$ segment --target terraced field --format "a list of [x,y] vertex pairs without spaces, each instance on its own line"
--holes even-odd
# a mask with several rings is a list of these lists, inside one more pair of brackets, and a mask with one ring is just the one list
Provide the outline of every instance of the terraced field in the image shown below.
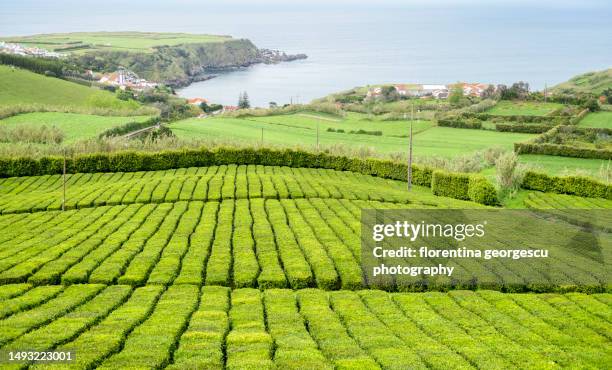
[[[2,368],[76,368],[268,369],[543,368],[579,367],[604,369],[612,360],[612,294],[511,294],[487,290],[415,293],[396,293],[361,289],[367,287],[360,264],[360,210],[368,208],[483,208],[477,204],[432,195],[430,189],[417,187],[407,193],[404,183],[351,173],[328,170],[281,167],[228,165],[163,171],[67,175],[67,211],[61,212],[62,176],[43,176],[0,179],[0,350],[70,350],[75,352],[75,362],[48,364],[2,364]],[[563,208],[575,203],[607,208],[607,201],[532,193],[525,202],[536,208]]]
[[47,368],[172,368],[287,369],[353,369],[545,368],[578,367],[604,368],[612,361],[610,345],[612,295],[552,294],[533,295],[507,294],[489,291],[456,291],[448,293],[387,293],[375,290],[327,292],[315,289],[297,290],[270,289],[265,291],[206,286],[176,285],[166,288],[156,285],[135,288],[124,285],[105,286],[96,284],[34,287],[27,284],[1,286],[0,309],[5,318],[0,323],[0,343],[3,350],[28,348],[70,350],[77,354],[75,362],[43,366]]

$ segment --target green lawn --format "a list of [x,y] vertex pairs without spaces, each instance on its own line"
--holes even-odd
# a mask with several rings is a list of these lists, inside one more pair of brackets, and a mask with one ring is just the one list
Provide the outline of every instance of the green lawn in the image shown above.
[[525,154],[520,156],[520,162],[528,164],[539,171],[554,175],[568,175],[576,172],[597,178],[602,179],[602,175],[599,171],[607,168],[607,166],[612,167],[612,163],[606,160],[578,158]]
[[95,138],[103,131],[112,127],[135,121],[140,122],[150,118],[149,116],[134,116],[130,117],[112,116],[102,116],[68,113],[45,112],[47,113],[34,113],[22,114],[0,120],[0,125],[10,125],[14,126],[21,125],[45,125],[49,127],[54,126],[63,131],[65,136],[64,143],[69,143],[81,139]]
[[[372,122],[359,120],[364,116],[349,114],[345,120],[333,121],[308,117],[298,114],[291,115],[248,118],[232,118],[220,117],[204,119],[190,119],[177,122],[170,125],[174,133],[181,138],[191,138],[235,141],[246,144],[255,144],[260,143],[263,128],[264,145],[312,147],[316,145],[317,121],[319,122],[319,139],[322,146],[342,145],[351,148],[370,147],[381,153],[407,152],[408,142],[404,136],[408,134],[408,121],[394,121],[388,122],[376,121]],[[511,149],[514,142],[526,140],[534,136],[529,134],[503,133],[481,130],[471,130],[440,127],[432,127],[431,123],[419,120],[414,127],[414,156],[439,156],[450,157],[465,154],[495,146]],[[364,135],[332,132],[326,132],[328,127],[341,128],[346,131],[362,129],[367,130],[379,130],[383,132],[383,136]]]
[[66,51],[80,53],[85,51],[100,50],[120,50],[151,51],[153,47],[165,45],[170,46],[189,43],[198,43],[221,42],[232,38],[228,36],[222,36],[199,34],[171,33],[133,32],[80,32],[78,33],[66,33],[50,34],[3,38],[0,40],[44,48],[50,50],[57,50],[61,52],[63,48],[67,48],[75,47],[75,49]]
[[494,115],[518,115],[539,116],[543,116],[563,106],[562,104],[554,103],[531,102],[515,101],[500,101],[492,108],[486,111],[486,113]]
[[56,78],[48,77],[25,70],[0,65],[0,107],[27,104],[36,104],[63,107],[75,107],[88,109],[103,108],[109,109],[132,110],[138,109],[140,105],[135,102],[128,102],[117,99],[112,93],[88,87]]
[[590,113],[580,121],[578,125],[582,127],[610,128],[612,128],[612,112],[604,112],[600,112]]

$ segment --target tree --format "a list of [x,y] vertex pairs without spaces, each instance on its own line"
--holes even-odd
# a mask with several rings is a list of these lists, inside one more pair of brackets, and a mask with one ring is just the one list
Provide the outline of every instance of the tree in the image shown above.
[[381,89],[381,95],[384,101],[389,102],[397,101],[399,99],[399,95],[395,87],[393,86],[383,86]]
[[132,90],[128,88],[124,89],[119,89],[116,91],[116,95],[118,99],[122,100],[127,101],[131,100],[135,98],[135,96]]
[[271,109],[275,109],[279,106],[278,105],[276,102],[272,101],[270,102],[269,103],[269,108]]
[[461,83],[456,83],[451,89],[451,91],[449,97],[449,102],[452,104],[459,104],[463,97],[463,87]]
[[602,95],[606,98],[607,104],[612,104],[612,88],[608,88],[602,92]]
[[495,88],[493,85],[489,85],[483,92],[482,94],[482,98],[485,99],[493,98],[495,94]]
[[596,98],[589,98],[582,106],[583,108],[588,109],[592,112],[595,112],[600,110],[600,107],[598,102]]
[[246,91],[239,95],[238,108],[241,109],[248,109],[250,108],[250,104],[248,95]]

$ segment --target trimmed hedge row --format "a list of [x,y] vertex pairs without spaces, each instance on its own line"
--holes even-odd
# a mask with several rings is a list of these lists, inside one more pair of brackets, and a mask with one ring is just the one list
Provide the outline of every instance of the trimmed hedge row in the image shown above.
[[570,116],[538,116],[516,115],[496,115],[485,113],[463,113],[461,117],[468,118],[473,118],[484,121],[497,120],[501,120],[505,122],[528,123],[542,123],[552,125],[557,125],[570,124],[572,117]]
[[533,143],[514,143],[514,151],[521,154],[534,154],[569,157],[584,158],[601,159],[608,160],[612,159],[612,151],[601,149],[595,149],[577,148],[572,146],[546,143],[537,144]]
[[470,200],[481,204],[490,205],[498,205],[497,192],[494,186],[486,178],[477,175],[460,173],[451,173],[438,170],[433,172],[432,181],[432,191],[434,195],[445,196],[465,200]]
[[450,117],[448,118],[442,118],[437,120],[438,126],[447,127],[457,128],[474,129],[482,129],[482,121],[476,119],[470,118],[464,119],[460,117]]
[[529,133],[543,133],[551,129],[552,126],[545,124],[495,124],[496,131],[503,132],[508,132]]
[[570,119],[570,124],[575,125],[579,123],[590,111],[588,108],[585,108],[578,114]]
[[[175,168],[202,167],[216,165],[243,164],[333,169],[341,171],[348,171],[390,179],[405,181],[407,176],[407,164],[385,160],[349,158],[342,156],[335,156],[324,153],[313,153],[288,149],[282,150],[243,148],[219,148],[211,150],[204,148],[195,150],[165,151],[152,153],[131,151],[112,153],[88,154],[66,159],[67,173],[128,172],[165,170]],[[11,177],[56,174],[62,174],[63,157],[44,157],[39,159],[23,158],[0,158],[0,177]],[[444,177],[439,175],[437,190],[440,195],[450,196],[459,199],[472,199],[468,193],[468,178],[466,177],[465,185],[453,191],[448,190],[456,185],[454,181],[444,186]],[[412,180],[414,185],[432,187],[433,169],[417,165],[412,165]],[[495,204],[490,200],[490,195],[474,195],[473,199],[480,199],[490,204]],[[486,189],[481,191],[490,192],[494,185],[480,181],[478,186]],[[454,176],[467,176],[462,174],[450,174]]]
[[602,183],[590,178],[581,176],[573,176],[561,177],[549,176],[545,174],[530,171],[527,172],[521,185],[525,189],[564,194],[570,194],[584,197],[612,199],[612,185]]
[[99,136],[99,138],[124,135],[129,133],[135,131],[149,127],[154,126],[160,123],[160,117],[155,117],[145,121],[139,122],[131,122],[118,126],[108,129],[102,132]]
[[603,128],[580,128],[572,126],[557,126],[529,141],[521,143],[514,143],[514,149],[516,153],[525,154],[534,154],[560,156],[583,158],[606,159],[612,159],[612,151],[604,149],[600,149],[580,148],[569,145],[549,143],[557,136],[569,132],[573,133],[577,132],[586,134],[595,132],[610,135],[612,134],[612,130]]

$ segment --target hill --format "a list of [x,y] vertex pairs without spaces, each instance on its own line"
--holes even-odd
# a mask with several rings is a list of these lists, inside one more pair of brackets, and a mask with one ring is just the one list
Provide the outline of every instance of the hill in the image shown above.
[[186,85],[206,74],[208,70],[242,67],[258,63],[270,63],[305,58],[305,55],[287,55],[264,49],[259,49],[248,39],[235,39],[229,36],[223,36],[177,33],[113,32],[94,32],[92,33],[78,33],[48,34],[0,39],[5,41],[40,47],[67,54],[81,66],[99,71],[115,71],[119,66],[128,68],[147,80],[163,82],[169,85],[178,86]]
[[33,104],[42,106],[75,108],[84,110],[91,109],[111,109],[129,113],[137,110],[142,107],[137,103],[119,100],[112,93],[85,86],[57,78],[45,76],[28,71],[3,65],[0,65],[0,108],[12,106]]
[[586,93],[600,94],[605,90],[612,87],[612,68],[610,68],[602,71],[590,72],[573,77],[569,80],[555,86],[550,89],[552,93],[575,93],[579,92]]

